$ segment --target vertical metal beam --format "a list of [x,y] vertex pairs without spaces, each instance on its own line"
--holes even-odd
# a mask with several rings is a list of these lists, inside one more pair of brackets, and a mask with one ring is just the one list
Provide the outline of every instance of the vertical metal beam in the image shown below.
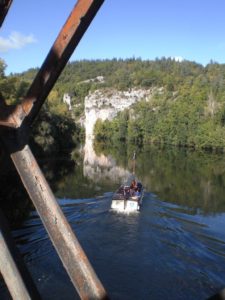
[[11,295],[14,300],[21,299],[25,300],[36,299],[41,299],[39,294],[22,259],[17,249],[11,236],[9,228],[6,220],[0,210],[0,271],[3,277]]
[[12,154],[11,157],[30,196],[55,247],[69,275],[81,298],[82,299],[108,299],[105,291],[90,264],[75,235],[62,212],[53,194],[27,144],[23,149]]

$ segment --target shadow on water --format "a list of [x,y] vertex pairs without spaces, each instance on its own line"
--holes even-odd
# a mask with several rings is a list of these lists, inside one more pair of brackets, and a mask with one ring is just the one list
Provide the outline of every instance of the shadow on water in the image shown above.
[[[136,174],[145,186],[146,191],[141,212],[132,214],[119,214],[110,209],[112,195],[121,180],[125,180],[132,172],[132,165],[126,152],[118,157],[109,152],[108,159],[104,158],[91,160],[94,164],[78,165],[54,184],[54,188],[58,201],[99,277],[109,293],[111,299],[144,299],[205,299],[222,289],[225,285],[225,207],[224,203],[225,179],[225,160],[223,155],[198,153],[160,149],[154,147],[137,154]],[[32,211],[22,227],[13,232],[19,247],[41,293],[43,299],[79,299],[61,264],[36,212]],[[8,299],[4,287],[0,287],[1,299]]]

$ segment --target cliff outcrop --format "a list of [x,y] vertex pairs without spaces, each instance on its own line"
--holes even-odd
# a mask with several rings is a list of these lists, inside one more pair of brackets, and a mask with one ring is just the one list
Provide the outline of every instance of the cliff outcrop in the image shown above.
[[154,93],[154,89],[132,89],[125,91],[120,91],[113,89],[99,89],[85,97],[85,120],[84,124],[86,132],[86,139],[91,140],[93,139],[93,132],[95,124],[98,119],[104,120],[109,119],[107,120],[112,120],[119,112],[129,107],[133,104],[143,99],[149,100]]

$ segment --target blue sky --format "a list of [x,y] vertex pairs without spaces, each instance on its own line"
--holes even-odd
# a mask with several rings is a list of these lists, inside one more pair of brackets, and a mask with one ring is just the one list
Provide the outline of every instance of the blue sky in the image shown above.
[[[163,57],[176,57],[198,62],[205,65],[212,59],[220,63],[225,63],[225,0],[126,0],[106,0],[72,56],[70,60],[91,59],[120,58],[140,57],[144,59],[152,59]],[[7,64],[6,74],[17,72],[21,72],[33,67],[40,67],[61,28],[76,2],[72,0],[57,1],[53,0],[14,0],[12,5],[0,30],[0,56]]]

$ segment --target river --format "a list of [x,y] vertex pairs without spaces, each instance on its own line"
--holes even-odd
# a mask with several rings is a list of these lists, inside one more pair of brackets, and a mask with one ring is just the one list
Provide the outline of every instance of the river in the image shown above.
[[[225,156],[221,154],[213,154],[174,149],[161,149],[152,147],[138,154],[135,166],[127,153],[103,154],[80,158],[77,153],[73,154],[78,163],[54,185],[54,190],[57,200],[73,229],[100,279],[108,292],[111,298],[116,300],[149,299],[183,299],[205,299],[219,291],[225,287]],[[43,299],[79,299],[60,261],[36,212],[32,210],[28,217],[19,229],[13,231],[13,235]],[[145,194],[140,212],[129,214],[117,213],[110,209],[112,195],[116,188],[130,176],[134,172],[145,187]],[[8,293],[3,283],[0,284],[0,299],[9,299]],[[69,158],[65,158],[66,165],[73,162]]]

